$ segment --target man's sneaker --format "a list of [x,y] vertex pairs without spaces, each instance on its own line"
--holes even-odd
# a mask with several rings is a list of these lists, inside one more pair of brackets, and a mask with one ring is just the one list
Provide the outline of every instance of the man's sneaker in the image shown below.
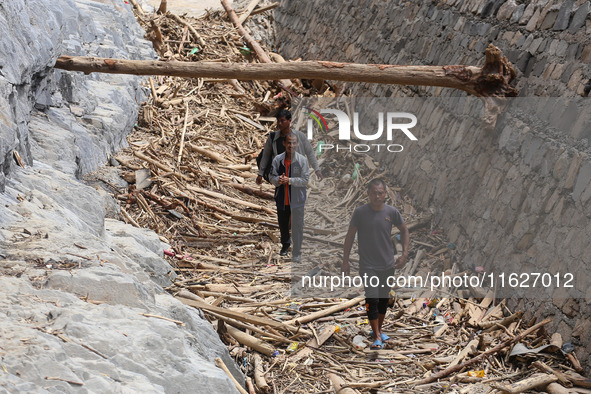
[[280,256],[287,256],[289,248],[289,245],[283,245],[280,252]]
[[301,262],[301,255],[293,255],[293,252],[292,255],[292,261],[295,262],[299,262],[297,263]]

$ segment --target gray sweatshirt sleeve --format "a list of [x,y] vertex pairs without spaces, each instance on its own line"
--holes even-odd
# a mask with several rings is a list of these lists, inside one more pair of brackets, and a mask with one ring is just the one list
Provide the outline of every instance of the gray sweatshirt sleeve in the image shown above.
[[274,186],[278,187],[279,185],[279,179],[280,175],[278,173],[279,164],[280,164],[279,156],[276,156],[273,160],[270,173],[269,176],[269,180]]
[[272,142],[271,136],[269,136],[266,141],[263,150],[264,148],[263,153],[257,175],[262,176],[264,175],[264,170],[267,166],[270,162],[271,163],[273,151]]
[[311,167],[316,171],[320,170],[316,157],[316,153],[310,142],[303,133],[298,131],[299,143],[302,149],[302,153],[307,157]]

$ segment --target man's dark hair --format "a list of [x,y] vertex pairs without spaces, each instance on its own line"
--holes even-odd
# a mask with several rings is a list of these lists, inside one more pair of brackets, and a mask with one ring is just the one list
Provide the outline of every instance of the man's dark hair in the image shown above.
[[375,185],[375,186],[382,185],[382,186],[385,192],[387,188],[387,187],[384,181],[380,178],[373,178],[368,184],[367,190],[368,192],[372,189],[370,188]]
[[275,115],[276,119],[283,117],[288,120],[290,120],[292,119],[292,115],[290,111],[286,109],[282,109]]

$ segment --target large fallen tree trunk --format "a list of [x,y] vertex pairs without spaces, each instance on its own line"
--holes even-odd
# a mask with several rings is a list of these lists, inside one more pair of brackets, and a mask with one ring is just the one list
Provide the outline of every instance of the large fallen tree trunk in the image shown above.
[[483,67],[457,65],[453,66],[413,66],[342,63],[323,61],[311,61],[261,64],[257,63],[238,64],[232,63],[159,61],[114,59],[87,57],[63,56],[57,59],[55,68],[73,71],[80,71],[87,74],[95,72],[142,75],[164,75],[195,78],[225,78],[245,80],[273,80],[297,78],[335,80],[389,84],[435,86],[460,89],[476,96],[508,97],[517,95],[516,89],[509,85],[515,76],[515,72],[511,64],[502,54],[500,50],[491,44],[486,51],[486,61]]

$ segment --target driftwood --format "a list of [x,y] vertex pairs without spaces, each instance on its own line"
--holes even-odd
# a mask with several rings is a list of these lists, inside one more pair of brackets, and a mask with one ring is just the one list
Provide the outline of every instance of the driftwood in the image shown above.
[[57,377],[46,376],[45,378],[46,380],[59,381],[65,382],[74,385],[78,386],[82,386],[85,384],[82,382],[80,382]]
[[140,4],[135,0],[129,0],[129,1],[132,5],[137,11],[140,15],[143,15],[144,13],[144,11]]
[[[250,298],[231,295],[226,294],[217,292],[207,291],[197,291],[197,294],[203,297],[213,296],[216,297],[221,297],[226,300],[230,301],[245,302],[257,302],[257,300]],[[185,290],[179,293],[181,296],[185,296],[185,298],[191,298]]]
[[181,178],[185,180],[190,180],[190,178],[184,174],[180,173],[176,173],[173,169],[147,156],[144,153],[137,151],[133,153],[139,158],[161,169],[166,172],[173,173]]
[[264,222],[270,219],[268,218],[258,218],[254,217],[242,216],[232,212],[230,212],[222,208],[204,201],[198,200],[187,194],[171,186],[169,189],[178,196],[182,196],[191,200],[198,204],[210,209],[214,210],[227,216],[240,221],[250,223],[255,223]]
[[208,311],[212,311],[224,316],[226,316],[241,321],[262,326],[269,326],[275,329],[291,333],[301,332],[310,336],[313,334],[310,331],[284,323],[280,323],[273,320],[226,309],[224,308],[214,306],[202,301],[193,300],[182,297],[175,297],[184,304]]
[[481,328],[486,329],[488,329],[494,327],[498,325],[503,326],[507,326],[513,322],[520,319],[523,315],[523,312],[517,312],[507,317],[500,320],[494,321],[481,322],[478,324]]
[[63,56],[57,59],[55,68],[86,73],[98,72],[122,74],[147,75],[164,75],[194,78],[226,78],[246,80],[273,80],[295,78],[319,79],[376,83],[448,87],[462,90],[477,96],[487,96],[508,97],[517,95],[517,90],[508,84],[515,78],[515,70],[498,48],[491,44],[486,51],[486,64],[482,67],[461,65],[445,66],[414,66],[341,63],[325,61],[311,61],[280,63],[240,63],[189,62],[111,59],[106,58]]
[[543,362],[539,360],[531,364],[535,367],[541,371],[546,373],[555,375],[563,386],[568,387],[572,387],[572,385],[571,381],[568,376],[552,368]]
[[558,348],[562,348],[563,344],[563,342],[562,337],[560,333],[554,333],[553,335],[552,333],[550,344]]
[[269,392],[270,388],[266,381],[264,377],[262,365],[262,361],[260,355],[254,353],[254,375],[256,386],[263,392]]
[[182,131],[181,134],[181,140],[179,148],[179,150],[177,158],[177,166],[180,166],[184,148],[185,140],[185,136],[188,122],[188,118],[189,110],[188,102],[185,102],[185,113]]
[[355,394],[359,392],[351,388],[347,387],[347,383],[339,376],[331,372],[328,376],[330,381],[333,385],[336,392],[336,393],[343,394]]
[[325,310],[321,310],[289,321],[285,324],[304,324],[319,318],[323,317],[328,316],[334,313],[353,306],[358,304],[364,300],[364,297],[358,297],[351,300],[345,302],[341,304],[336,305]]
[[467,346],[463,349],[460,352],[454,360],[450,364],[447,368],[453,367],[460,363],[466,357],[473,354],[477,351],[479,341],[480,340],[476,338],[469,342]]
[[259,7],[258,5],[251,13],[251,15],[256,15],[275,8],[279,6],[280,4],[279,2],[275,2],[265,6]]
[[314,212],[322,217],[331,224],[335,222],[336,221],[324,212],[318,209],[315,209]]
[[552,394],[568,394],[572,392],[558,383],[550,383],[545,389],[547,393]]
[[256,390],[252,381],[252,378],[248,376],[246,378],[246,384],[248,389],[248,393],[251,394],[256,394]]
[[185,323],[181,321],[172,319],[165,317],[153,314],[141,313],[139,314],[146,317],[149,317],[156,318],[160,319],[175,323],[176,324],[180,326],[185,326]]
[[221,358],[217,357],[219,358],[215,358],[215,362],[216,366],[224,371],[227,375],[234,383],[239,391],[243,394],[248,394],[248,393],[238,382],[233,376]]
[[261,291],[266,291],[272,289],[273,285],[246,286],[237,286],[229,284],[207,284],[209,285],[200,286],[202,285],[188,286],[191,291],[207,290],[205,291],[233,294],[240,294],[242,295],[249,294]]
[[[162,241],[172,246],[164,253],[177,275],[168,292],[200,303],[209,321],[218,320],[219,334],[227,342],[231,356],[241,362],[257,387],[248,386],[247,390],[282,392],[327,392],[332,388],[327,374],[334,373],[347,382],[342,388],[412,391],[414,381],[446,368],[471,339],[477,338],[480,327],[467,324],[471,317],[474,324],[494,321],[491,333],[482,334],[479,346],[481,353],[526,329],[516,322],[505,328],[499,324],[503,317],[517,311],[489,304],[496,297],[487,295],[483,302],[461,298],[470,295],[453,291],[437,302],[426,288],[398,289],[390,312],[385,319],[384,331],[392,337],[385,350],[358,351],[353,342],[358,335],[367,340],[370,329],[362,303],[320,318],[328,309],[360,294],[356,288],[333,294],[291,292],[300,274],[305,272],[317,279],[340,273],[343,241],[353,208],[366,203],[366,182],[375,177],[386,178],[390,200],[402,213],[412,234],[409,259],[415,262],[417,275],[451,269],[451,275],[459,275],[456,262],[457,253],[436,225],[431,225],[429,213],[412,206],[412,201],[368,155],[347,154],[337,159],[322,153],[322,164],[332,175],[319,183],[312,179],[307,205],[306,238],[304,257],[298,265],[279,255],[279,233],[274,226],[262,227],[259,222],[276,223],[274,203],[234,188],[232,183],[273,194],[272,185],[255,185],[254,159],[267,137],[277,109],[290,103],[271,81],[241,81],[244,92],[237,92],[229,83],[232,79],[153,77],[151,98],[142,103],[137,124],[129,138],[129,147],[117,156],[124,177],[132,186],[125,192],[114,186],[125,213],[139,226],[155,228]],[[241,48],[243,40],[222,9],[199,18],[144,15],[140,23],[157,26],[162,34],[163,66],[178,61],[216,63],[223,70],[225,62],[241,64],[253,59]],[[428,391],[438,388],[447,380],[449,389],[466,392],[466,383],[501,381],[507,385],[532,375],[531,371],[514,373],[516,358],[503,361],[507,348],[468,367],[468,373],[453,373],[437,382],[421,386]],[[338,97],[344,90],[328,81],[294,81],[293,92],[304,97]],[[280,355],[273,358],[240,344],[230,334],[239,330],[276,348]],[[570,374],[568,362],[557,358],[546,359],[550,367],[585,384],[583,377]],[[313,319],[306,328],[309,332],[280,329],[281,322]],[[136,179],[134,171],[148,166],[152,184],[140,192],[141,178]],[[548,338],[531,334],[520,342],[529,349],[547,343]],[[220,194],[272,209],[273,214],[253,210],[233,200],[222,198]],[[263,47],[271,59],[284,67],[293,65]],[[338,135],[322,134],[323,143],[336,144]],[[190,27],[203,36],[206,46],[200,45]],[[340,176],[358,170],[355,181]],[[296,340],[300,349],[292,353],[286,350]],[[358,259],[352,259],[352,269],[356,271]],[[467,355],[460,363],[475,357]],[[197,192],[186,186],[201,188]]]
[[425,255],[425,253],[423,249],[419,249],[416,254],[415,258],[412,260],[411,264],[407,264],[405,268],[405,275],[414,275],[416,269],[421,261]]
[[255,326],[232,319],[226,317],[215,313],[210,311],[206,312],[215,317],[222,320],[226,323],[226,327],[230,325],[235,327],[247,329],[272,339],[272,340],[277,341],[288,344],[294,342],[287,339],[279,333],[277,331],[271,332],[271,328],[270,330],[269,327],[264,328],[259,328]]
[[583,387],[587,389],[591,389],[591,379],[587,378],[584,377],[575,372],[570,371],[566,371],[563,375],[565,375],[574,386]]
[[238,21],[241,25],[251,14],[260,1],[261,0],[251,0],[251,1],[248,5],[245,12],[241,14],[238,20]]
[[167,10],[167,0],[161,0],[160,6],[159,7],[157,11],[157,13],[166,14]]
[[227,164],[231,164],[232,162],[221,155],[215,152],[210,149],[207,149],[190,144],[187,144],[188,148],[195,152],[196,152],[213,160],[219,163]]
[[245,201],[230,197],[220,193],[215,192],[205,189],[193,186],[188,185],[187,188],[192,191],[212,197],[218,199],[223,200],[230,201],[243,206],[257,210],[260,210],[272,215],[274,215],[275,211],[271,209],[261,205],[255,204]]
[[318,336],[311,339],[306,343],[306,348],[297,353],[290,358],[290,362],[297,362],[308,357],[312,353],[314,349],[319,347],[334,334],[336,326],[331,325],[325,328]]
[[272,200],[274,199],[274,195],[270,193],[255,189],[251,188],[247,186],[235,183],[229,183],[229,185],[236,189],[248,194],[263,198],[268,200]]
[[403,355],[414,354],[418,354],[431,353],[435,351],[435,348],[419,349],[410,349],[397,351],[393,350],[386,350],[384,349],[380,350],[376,350],[369,348],[371,349],[364,349],[364,353],[377,355],[382,356],[394,357]]
[[514,383],[510,385],[506,385],[499,383],[491,383],[492,387],[507,393],[521,393],[525,391],[530,390],[537,387],[544,387],[558,380],[557,376],[546,374],[537,374],[518,382]]
[[437,373],[423,379],[413,382],[416,386],[430,383],[447,376],[452,373],[459,371],[464,368],[481,361],[490,356],[511,345],[520,341],[528,335],[543,326],[551,322],[553,319],[548,318],[524,331],[520,334],[512,338],[507,339],[496,346],[467,361],[455,366],[449,367]]
[[267,343],[232,326],[226,325],[227,332],[235,339],[240,343],[268,356],[272,356],[275,350],[272,346]]
[[200,45],[205,46],[206,44],[204,40],[201,36],[194,28],[192,25],[178,16],[174,14],[169,13],[166,15],[170,17],[173,19],[177,22],[187,27],[188,29],[195,38],[199,41]]
[[567,353],[566,356],[567,358],[570,362],[573,367],[574,370],[579,373],[582,373],[584,370],[576,357],[574,353]]
[[[272,63],[271,59],[268,56],[262,48],[250,34],[246,31],[242,25],[242,21],[240,21],[238,17],[228,1],[229,0],[221,0],[221,3],[227,13],[229,18],[232,22],[244,40],[253,50],[260,61],[264,63]],[[288,79],[282,79],[281,77],[280,84],[287,89],[292,85],[291,81]]]

